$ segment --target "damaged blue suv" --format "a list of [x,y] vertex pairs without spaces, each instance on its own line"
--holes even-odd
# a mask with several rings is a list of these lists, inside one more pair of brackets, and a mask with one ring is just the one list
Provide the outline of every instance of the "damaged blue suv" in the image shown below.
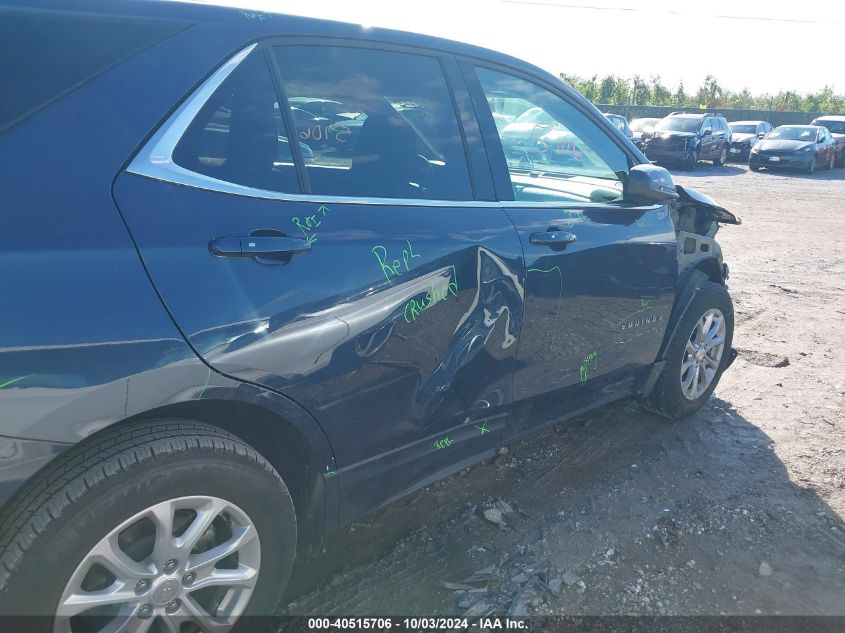
[[[638,397],[647,409],[672,419],[690,415],[705,403],[733,358],[734,315],[716,230],[740,220],[708,197],[675,184],[585,99],[550,74],[503,54],[429,37],[265,13],[185,3],[35,0],[0,4],[0,50],[7,70],[0,102],[0,160],[3,166],[0,307],[0,614],[43,615],[33,625],[61,632],[226,630],[244,615],[274,612],[298,552],[318,544],[322,535],[398,497],[487,457],[520,436],[621,398]],[[524,133],[551,140],[503,149],[502,131],[529,111],[536,124]]]

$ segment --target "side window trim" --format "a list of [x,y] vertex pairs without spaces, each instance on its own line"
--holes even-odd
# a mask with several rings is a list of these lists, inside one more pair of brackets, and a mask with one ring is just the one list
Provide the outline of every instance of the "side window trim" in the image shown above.
[[127,172],[154,179],[200,188],[238,194],[249,188],[189,170],[175,163],[173,155],[177,145],[202,108],[220,86],[238,66],[257,47],[258,43],[253,43],[240,51],[226,61],[215,71],[192,93],[184,100],[141,148],[126,168]]
[[[298,143],[291,144],[294,162],[304,193],[280,192],[233,183],[197,172],[178,165],[172,158],[176,147],[196,117],[215,92],[239,65],[258,47],[266,57],[275,45],[313,43],[315,38],[289,37],[272,37],[246,46],[224,62],[193,91],[178,106],[143,144],[129,162],[125,172],[164,182],[220,193],[252,198],[296,202],[389,206],[430,207],[473,207],[486,208],[500,206],[498,201],[473,199],[469,200],[448,200],[409,198],[387,198],[360,196],[344,196],[310,193],[302,155]],[[383,45],[377,42],[346,41],[335,38],[319,38],[327,43],[417,54],[435,58],[439,63],[453,99],[457,124],[461,132],[468,173],[475,197],[474,166],[468,148],[468,139],[460,109],[454,101],[462,88],[466,94],[466,87],[452,86],[456,75],[447,69],[443,59],[451,58],[456,61],[455,56],[433,49],[415,49],[403,46]],[[275,60],[270,59],[269,71],[277,91],[277,97],[287,102]],[[289,132],[293,129],[289,108],[285,108],[284,120]]]
[[301,190],[305,195],[311,192],[307,171],[304,166],[305,162],[298,139],[298,135],[292,115],[286,93],[281,81],[281,75],[275,57],[272,53],[272,46],[263,46],[262,51],[271,74],[281,115],[287,132],[292,155]]

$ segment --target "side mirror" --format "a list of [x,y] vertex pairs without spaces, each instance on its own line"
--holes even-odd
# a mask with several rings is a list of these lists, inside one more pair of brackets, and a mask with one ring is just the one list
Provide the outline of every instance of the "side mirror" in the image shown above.
[[624,200],[640,204],[656,204],[679,198],[670,173],[665,168],[650,164],[639,164],[631,168],[628,174],[624,195]]
[[756,135],[758,139],[762,139],[764,138],[766,134],[762,132]]
[[702,132],[702,136],[711,136],[713,132],[712,131],[711,129],[707,129],[709,130],[705,130]]

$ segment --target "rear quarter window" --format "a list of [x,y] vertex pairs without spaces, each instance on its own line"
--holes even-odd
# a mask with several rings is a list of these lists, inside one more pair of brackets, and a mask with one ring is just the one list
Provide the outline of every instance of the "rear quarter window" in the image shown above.
[[180,22],[108,16],[79,15],[65,12],[19,10],[0,8],[0,116],[0,130],[13,125],[52,101],[141,50],[183,29],[186,25]]

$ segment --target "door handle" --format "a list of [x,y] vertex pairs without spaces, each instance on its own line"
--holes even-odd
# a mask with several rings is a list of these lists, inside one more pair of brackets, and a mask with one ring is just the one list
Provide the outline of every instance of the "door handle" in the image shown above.
[[212,255],[220,257],[254,257],[288,255],[311,250],[311,243],[304,239],[292,238],[281,236],[246,236],[244,237],[221,237],[210,239],[208,247]]
[[531,244],[544,246],[557,247],[562,247],[577,240],[577,236],[573,233],[564,231],[558,227],[551,227],[545,232],[537,232],[529,234],[529,240]]

